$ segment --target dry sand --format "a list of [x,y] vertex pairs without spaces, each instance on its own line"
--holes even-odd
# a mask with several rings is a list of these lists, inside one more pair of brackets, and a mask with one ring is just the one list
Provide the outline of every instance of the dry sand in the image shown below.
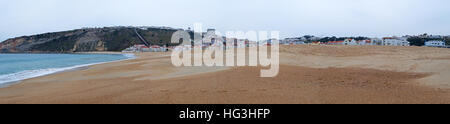
[[418,47],[353,46],[319,46],[297,45],[295,46],[281,46],[281,63],[279,76],[272,78],[259,78],[260,67],[235,67],[231,68],[219,67],[212,68],[206,67],[175,67],[171,65],[169,53],[139,53],[137,59],[91,66],[87,69],[61,73],[30,79],[8,87],[0,89],[0,103],[184,103],[241,103],[246,104],[289,103],[450,103],[450,49]]

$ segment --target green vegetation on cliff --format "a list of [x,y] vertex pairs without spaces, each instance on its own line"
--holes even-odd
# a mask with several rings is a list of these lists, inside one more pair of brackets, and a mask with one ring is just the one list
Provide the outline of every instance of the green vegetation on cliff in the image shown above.
[[134,30],[136,29],[138,33],[148,41],[152,45],[158,45],[162,46],[165,45],[170,46],[179,45],[170,43],[172,35],[177,29],[168,28],[146,27],[107,27],[103,28],[90,28],[73,30],[69,31],[49,33],[30,36],[25,36],[9,39],[0,43],[0,52],[20,53],[21,52],[53,52],[62,53],[79,52],[102,51],[121,51],[135,44],[142,44]]

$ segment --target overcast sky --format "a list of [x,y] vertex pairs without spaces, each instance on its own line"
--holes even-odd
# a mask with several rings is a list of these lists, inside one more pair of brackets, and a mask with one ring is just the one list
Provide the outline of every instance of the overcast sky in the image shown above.
[[281,37],[292,37],[310,34],[317,36],[363,36],[378,37],[385,36],[426,33],[433,34],[450,35],[450,0],[0,0],[0,41],[19,36],[75,29],[87,27],[122,26],[167,26],[177,28],[185,28],[192,27],[195,22],[203,23],[204,28],[215,28],[224,33],[225,31],[274,30],[280,31]]

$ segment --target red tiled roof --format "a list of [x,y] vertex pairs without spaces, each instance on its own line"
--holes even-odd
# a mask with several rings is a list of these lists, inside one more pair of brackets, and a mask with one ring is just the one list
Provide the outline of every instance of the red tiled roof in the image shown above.
[[156,45],[152,45],[151,48],[160,48],[160,46]]

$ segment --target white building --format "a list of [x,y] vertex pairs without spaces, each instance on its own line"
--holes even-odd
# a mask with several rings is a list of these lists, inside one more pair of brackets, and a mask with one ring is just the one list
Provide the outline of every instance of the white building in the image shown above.
[[374,45],[382,45],[383,44],[383,40],[379,38],[372,38],[371,41],[372,41]]
[[305,41],[299,38],[287,38],[285,39],[281,41],[280,40],[280,44],[291,45],[302,44],[306,44],[303,42]]
[[361,41],[356,41],[357,45],[377,45],[375,43],[370,40],[359,40]]
[[129,46],[131,47],[127,48],[121,52],[143,52],[149,50],[149,47],[146,46],[141,44],[136,44],[138,45]]
[[434,47],[442,47],[446,46],[445,43],[446,42],[434,40],[433,41],[429,41],[425,42],[425,46]]
[[385,37],[384,39],[383,37],[383,41],[382,45],[387,46],[410,46],[410,42],[407,41],[407,40],[399,38],[389,37]]
[[134,45],[129,47],[122,51],[123,52],[167,52],[168,50],[166,46],[162,47],[157,45],[154,45],[150,47],[144,46],[146,45],[139,44],[138,45]]
[[344,39],[343,45],[358,45],[357,41],[353,39],[346,39],[345,41]]

